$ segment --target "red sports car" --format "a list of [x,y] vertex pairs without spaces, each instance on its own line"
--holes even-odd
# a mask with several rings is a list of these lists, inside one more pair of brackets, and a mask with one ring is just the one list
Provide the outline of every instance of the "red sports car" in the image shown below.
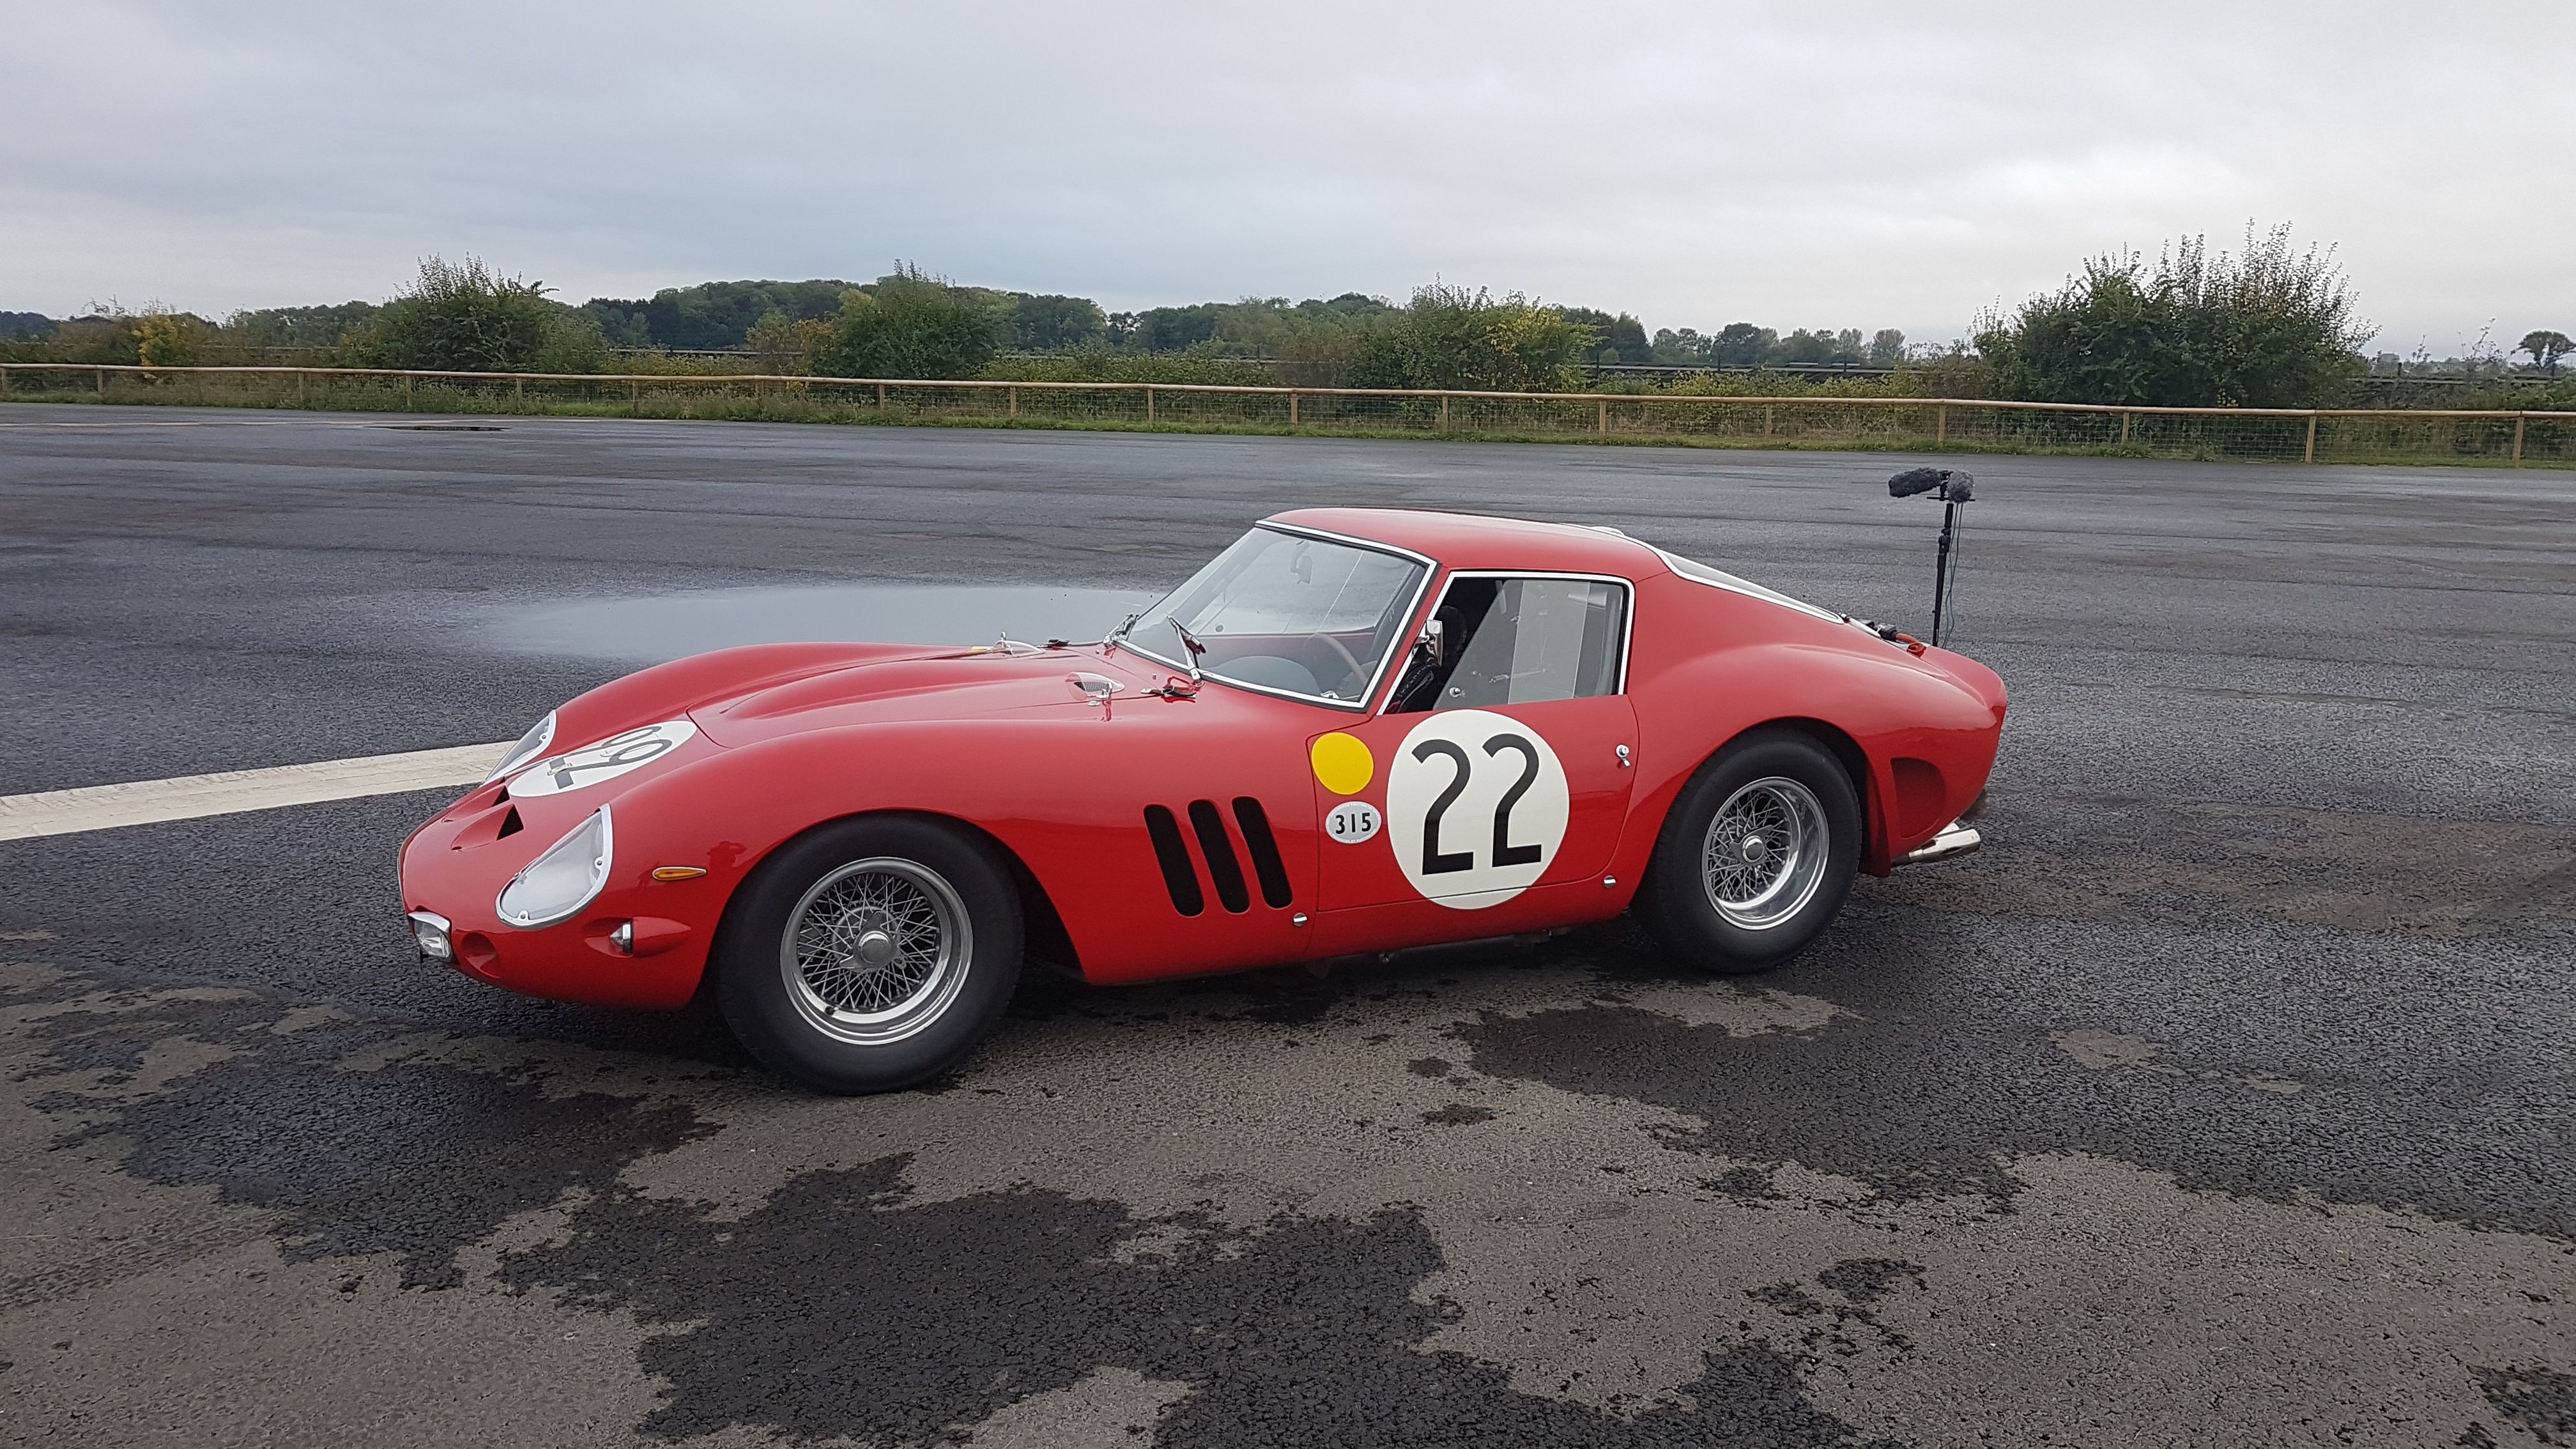
[[778,1071],[828,1092],[868,1092],[914,1084],[960,1062],[1003,1010],[1027,955],[1061,963],[1097,983],[1128,983],[1567,928],[1634,910],[1672,952],[1716,972],[1756,970],[1788,959],[1828,926],[1858,872],[1967,852],[1978,836],[1958,819],[1986,786],[2007,704],[2001,680],[1980,664],[1602,529],[1421,512],[1323,509],[1266,519],[1160,602],[1096,643],[972,647],[786,644],[724,650],[646,669],[575,698],[534,727],[489,780],[416,832],[402,851],[401,886],[420,951],[485,982],[554,999],[673,1009],[707,988],[749,1051]]

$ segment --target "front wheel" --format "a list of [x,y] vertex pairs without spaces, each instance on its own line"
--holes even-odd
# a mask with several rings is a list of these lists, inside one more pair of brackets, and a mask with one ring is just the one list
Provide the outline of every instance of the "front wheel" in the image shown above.
[[1731,744],[1701,768],[1675,801],[1649,865],[1637,912],[1663,945],[1703,968],[1728,975],[1763,970],[1783,963],[1813,942],[1837,915],[1849,891],[1861,852],[1863,828],[1857,793],[1839,760],[1804,734],[1771,730]]
[[961,830],[929,820],[885,817],[850,820],[819,828],[783,847],[751,875],[726,918],[714,955],[718,1004],[735,1037],[764,1065],[819,1091],[853,1094],[900,1089],[935,1076],[961,1062],[989,1029],[1011,997],[1021,962],[1023,931],[1018,896],[993,848]]

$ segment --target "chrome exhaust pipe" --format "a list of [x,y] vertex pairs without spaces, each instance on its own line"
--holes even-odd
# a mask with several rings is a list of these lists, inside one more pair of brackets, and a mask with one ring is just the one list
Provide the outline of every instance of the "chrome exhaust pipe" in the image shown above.
[[1968,855],[1980,849],[1983,843],[1981,834],[1976,828],[1955,820],[1923,845],[1897,858],[1894,865],[1907,865],[1936,862]]

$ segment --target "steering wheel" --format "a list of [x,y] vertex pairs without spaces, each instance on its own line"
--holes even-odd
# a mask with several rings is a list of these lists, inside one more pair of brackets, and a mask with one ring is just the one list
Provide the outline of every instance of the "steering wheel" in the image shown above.
[[1332,635],[1318,632],[1312,636],[1328,645],[1348,667],[1355,691],[1365,690],[1368,683],[1367,672],[1353,654]]

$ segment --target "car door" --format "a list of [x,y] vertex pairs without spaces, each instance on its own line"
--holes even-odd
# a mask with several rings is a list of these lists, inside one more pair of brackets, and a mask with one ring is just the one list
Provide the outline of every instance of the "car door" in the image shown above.
[[1633,776],[1634,717],[1623,689],[1632,589],[1624,579],[1589,575],[1469,572],[1450,575],[1429,629],[1376,714],[1310,740],[1320,832],[1318,951],[1329,954],[1509,933],[1551,923],[1564,886],[1597,884],[1624,826]]

